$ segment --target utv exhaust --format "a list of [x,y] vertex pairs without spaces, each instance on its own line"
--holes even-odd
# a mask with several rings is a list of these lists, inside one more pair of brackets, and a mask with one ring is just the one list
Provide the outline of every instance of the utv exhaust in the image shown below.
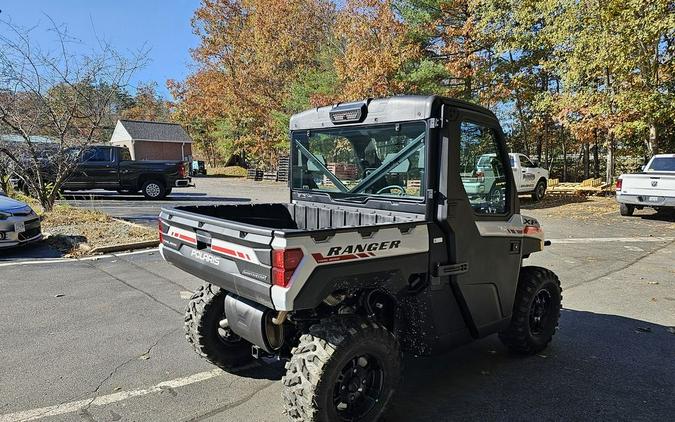
[[[275,318],[275,312],[268,308],[243,298],[232,295],[227,295],[225,299],[225,315],[227,319],[229,328],[237,335],[268,353],[273,354],[277,352],[283,345],[284,341],[284,329],[282,323],[278,324],[280,321]],[[280,319],[285,317],[285,315],[280,315]]]

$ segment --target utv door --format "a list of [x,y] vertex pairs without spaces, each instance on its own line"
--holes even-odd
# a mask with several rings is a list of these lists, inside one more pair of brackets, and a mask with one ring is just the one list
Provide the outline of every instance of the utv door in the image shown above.
[[[463,109],[449,108],[444,113],[446,117],[441,134],[440,175],[439,193],[445,198],[439,205],[437,219],[448,240],[448,263],[437,268],[437,274],[442,277],[446,275],[460,305],[466,322],[474,336],[481,337],[499,330],[507,325],[511,316],[521,260],[521,240],[512,234],[509,221],[518,211],[517,195],[503,134],[496,119],[484,113]],[[486,173],[484,159],[487,155],[492,158],[488,164],[495,182],[477,194],[467,195],[464,184]],[[478,160],[482,158],[479,169]]]

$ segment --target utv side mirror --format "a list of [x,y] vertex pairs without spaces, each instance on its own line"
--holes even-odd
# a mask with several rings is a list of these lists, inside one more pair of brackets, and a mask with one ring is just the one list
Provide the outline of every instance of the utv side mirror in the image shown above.
[[643,170],[643,173],[646,169],[646,165],[642,165],[640,168],[642,172]]
[[533,160],[533,163],[535,167],[540,167],[540,164],[538,160]]

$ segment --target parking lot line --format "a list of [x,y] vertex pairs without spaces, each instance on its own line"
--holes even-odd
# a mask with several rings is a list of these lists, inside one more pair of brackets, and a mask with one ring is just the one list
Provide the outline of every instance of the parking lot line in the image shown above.
[[133,398],[160,392],[164,389],[169,388],[173,389],[201,382],[223,375],[223,371],[219,369],[214,369],[184,377],[162,382],[148,388],[117,392],[110,394],[41,408],[37,408],[8,414],[0,415],[0,422],[26,422],[46,417],[66,414],[76,412],[84,408],[88,408],[92,406],[102,406]]
[[98,255],[80,258],[55,258],[40,260],[21,261],[0,263],[0,267],[4,267],[28,265],[55,264],[54,263],[74,262],[87,261],[118,257],[157,252],[159,248],[152,248],[150,249],[144,249],[130,252],[116,253],[102,255]]
[[592,243],[615,242],[629,243],[650,242],[670,242],[675,241],[675,237],[653,237],[620,237],[598,238],[576,238],[554,239],[548,239],[553,244],[581,244]]

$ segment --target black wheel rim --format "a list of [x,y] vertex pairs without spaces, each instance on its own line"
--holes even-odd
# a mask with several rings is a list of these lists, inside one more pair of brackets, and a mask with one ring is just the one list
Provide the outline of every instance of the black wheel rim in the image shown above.
[[378,403],[383,390],[384,380],[384,372],[376,359],[372,355],[365,354],[354,357],[343,367],[334,386],[333,401],[338,417],[342,420],[357,420],[368,414]]
[[553,302],[551,294],[547,289],[541,289],[535,296],[530,308],[529,317],[530,332],[534,335],[539,335],[545,332],[549,324],[549,322],[552,312],[552,306]]

